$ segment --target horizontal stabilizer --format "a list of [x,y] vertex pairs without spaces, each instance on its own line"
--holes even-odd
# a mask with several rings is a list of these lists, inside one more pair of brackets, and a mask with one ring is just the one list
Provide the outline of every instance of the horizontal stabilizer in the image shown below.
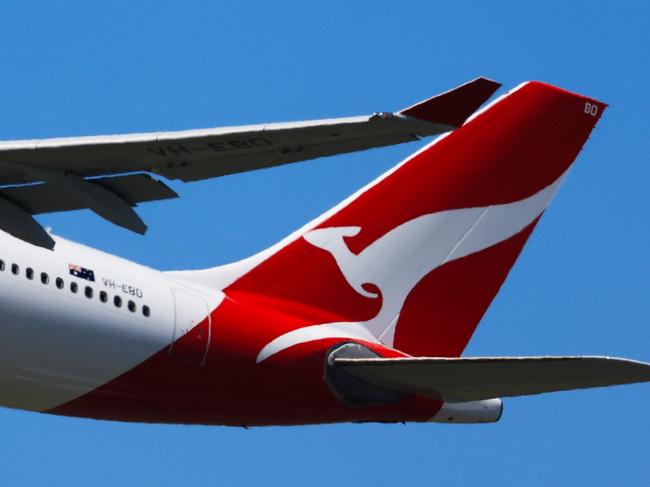
[[553,357],[435,358],[334,358],[334,367],[371,384],[395,391],[440,399],[449,402],[476,401],[499,397],[530,395],[559,391],[635,383],[650,381],[650,364],[625,359],[593,356]]

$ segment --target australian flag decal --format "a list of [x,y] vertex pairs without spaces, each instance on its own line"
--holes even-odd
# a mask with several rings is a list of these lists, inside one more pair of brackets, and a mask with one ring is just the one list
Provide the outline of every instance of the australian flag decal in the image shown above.
[[95,280],[94,272],[92,270],[85,268],[75,264],[69,264],[69,271],[70,275],[83,279],[94,282]]

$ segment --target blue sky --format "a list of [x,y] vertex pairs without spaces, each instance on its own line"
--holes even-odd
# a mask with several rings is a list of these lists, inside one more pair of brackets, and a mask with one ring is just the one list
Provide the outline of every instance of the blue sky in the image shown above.
[[[483,74],[511,87],[527,79],[541,79],[600,99],[611,104],[566,182],[480,326],[466,353],[470,355],[605,354],[650,361],[650,227],[648,223],[650,179],[648,123],[650,116],[650,8],[646,2],[408,2],[299,2],[23,1],[0,4],[0,139],[11,139],[177,129],[342,116],[397,109]],[[613,484],[648,485],[650,384],[507,400],[503,419],[495,425],[340,425],[245,430],[219,427],[139,425],[55,417],[0,408],[2,483],[29,485],[311,485],[469,485]],[[421,146],[417,143],[192,184],[171,183],[182,199],[145,205],[140,212],[151,228],[145,237],[134,236],[85,212],[43,216],[40,220],[62,236],[162,269],[201,268],[234,260],[267,246],[331,206]]]

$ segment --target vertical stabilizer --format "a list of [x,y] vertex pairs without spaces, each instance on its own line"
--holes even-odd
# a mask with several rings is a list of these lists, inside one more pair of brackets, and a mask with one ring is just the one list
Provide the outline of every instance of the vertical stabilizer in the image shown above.
[[534,228],[607,105],[540,82],[526,82],[493,103],[456,130],[444,135],[279,245],[255,258],[256,262],[226,285],[225,293],[235,299],[253,299],[297,315],[295,323],[287,323],[285,331],[260,350],[259,361],[294,345],[319,339],[350,338],[379,342],[412,355],[457,356],[461,354]]

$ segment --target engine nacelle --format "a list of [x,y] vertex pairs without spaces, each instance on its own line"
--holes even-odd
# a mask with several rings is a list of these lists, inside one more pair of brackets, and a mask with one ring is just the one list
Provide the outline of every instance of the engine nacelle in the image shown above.
[[501,417],[503,410],[503,404],[501,399],[489,399],[487,400],[449,403],[445,402],[439,411],[429,422],[450,423],[486,423],[497,422]]

